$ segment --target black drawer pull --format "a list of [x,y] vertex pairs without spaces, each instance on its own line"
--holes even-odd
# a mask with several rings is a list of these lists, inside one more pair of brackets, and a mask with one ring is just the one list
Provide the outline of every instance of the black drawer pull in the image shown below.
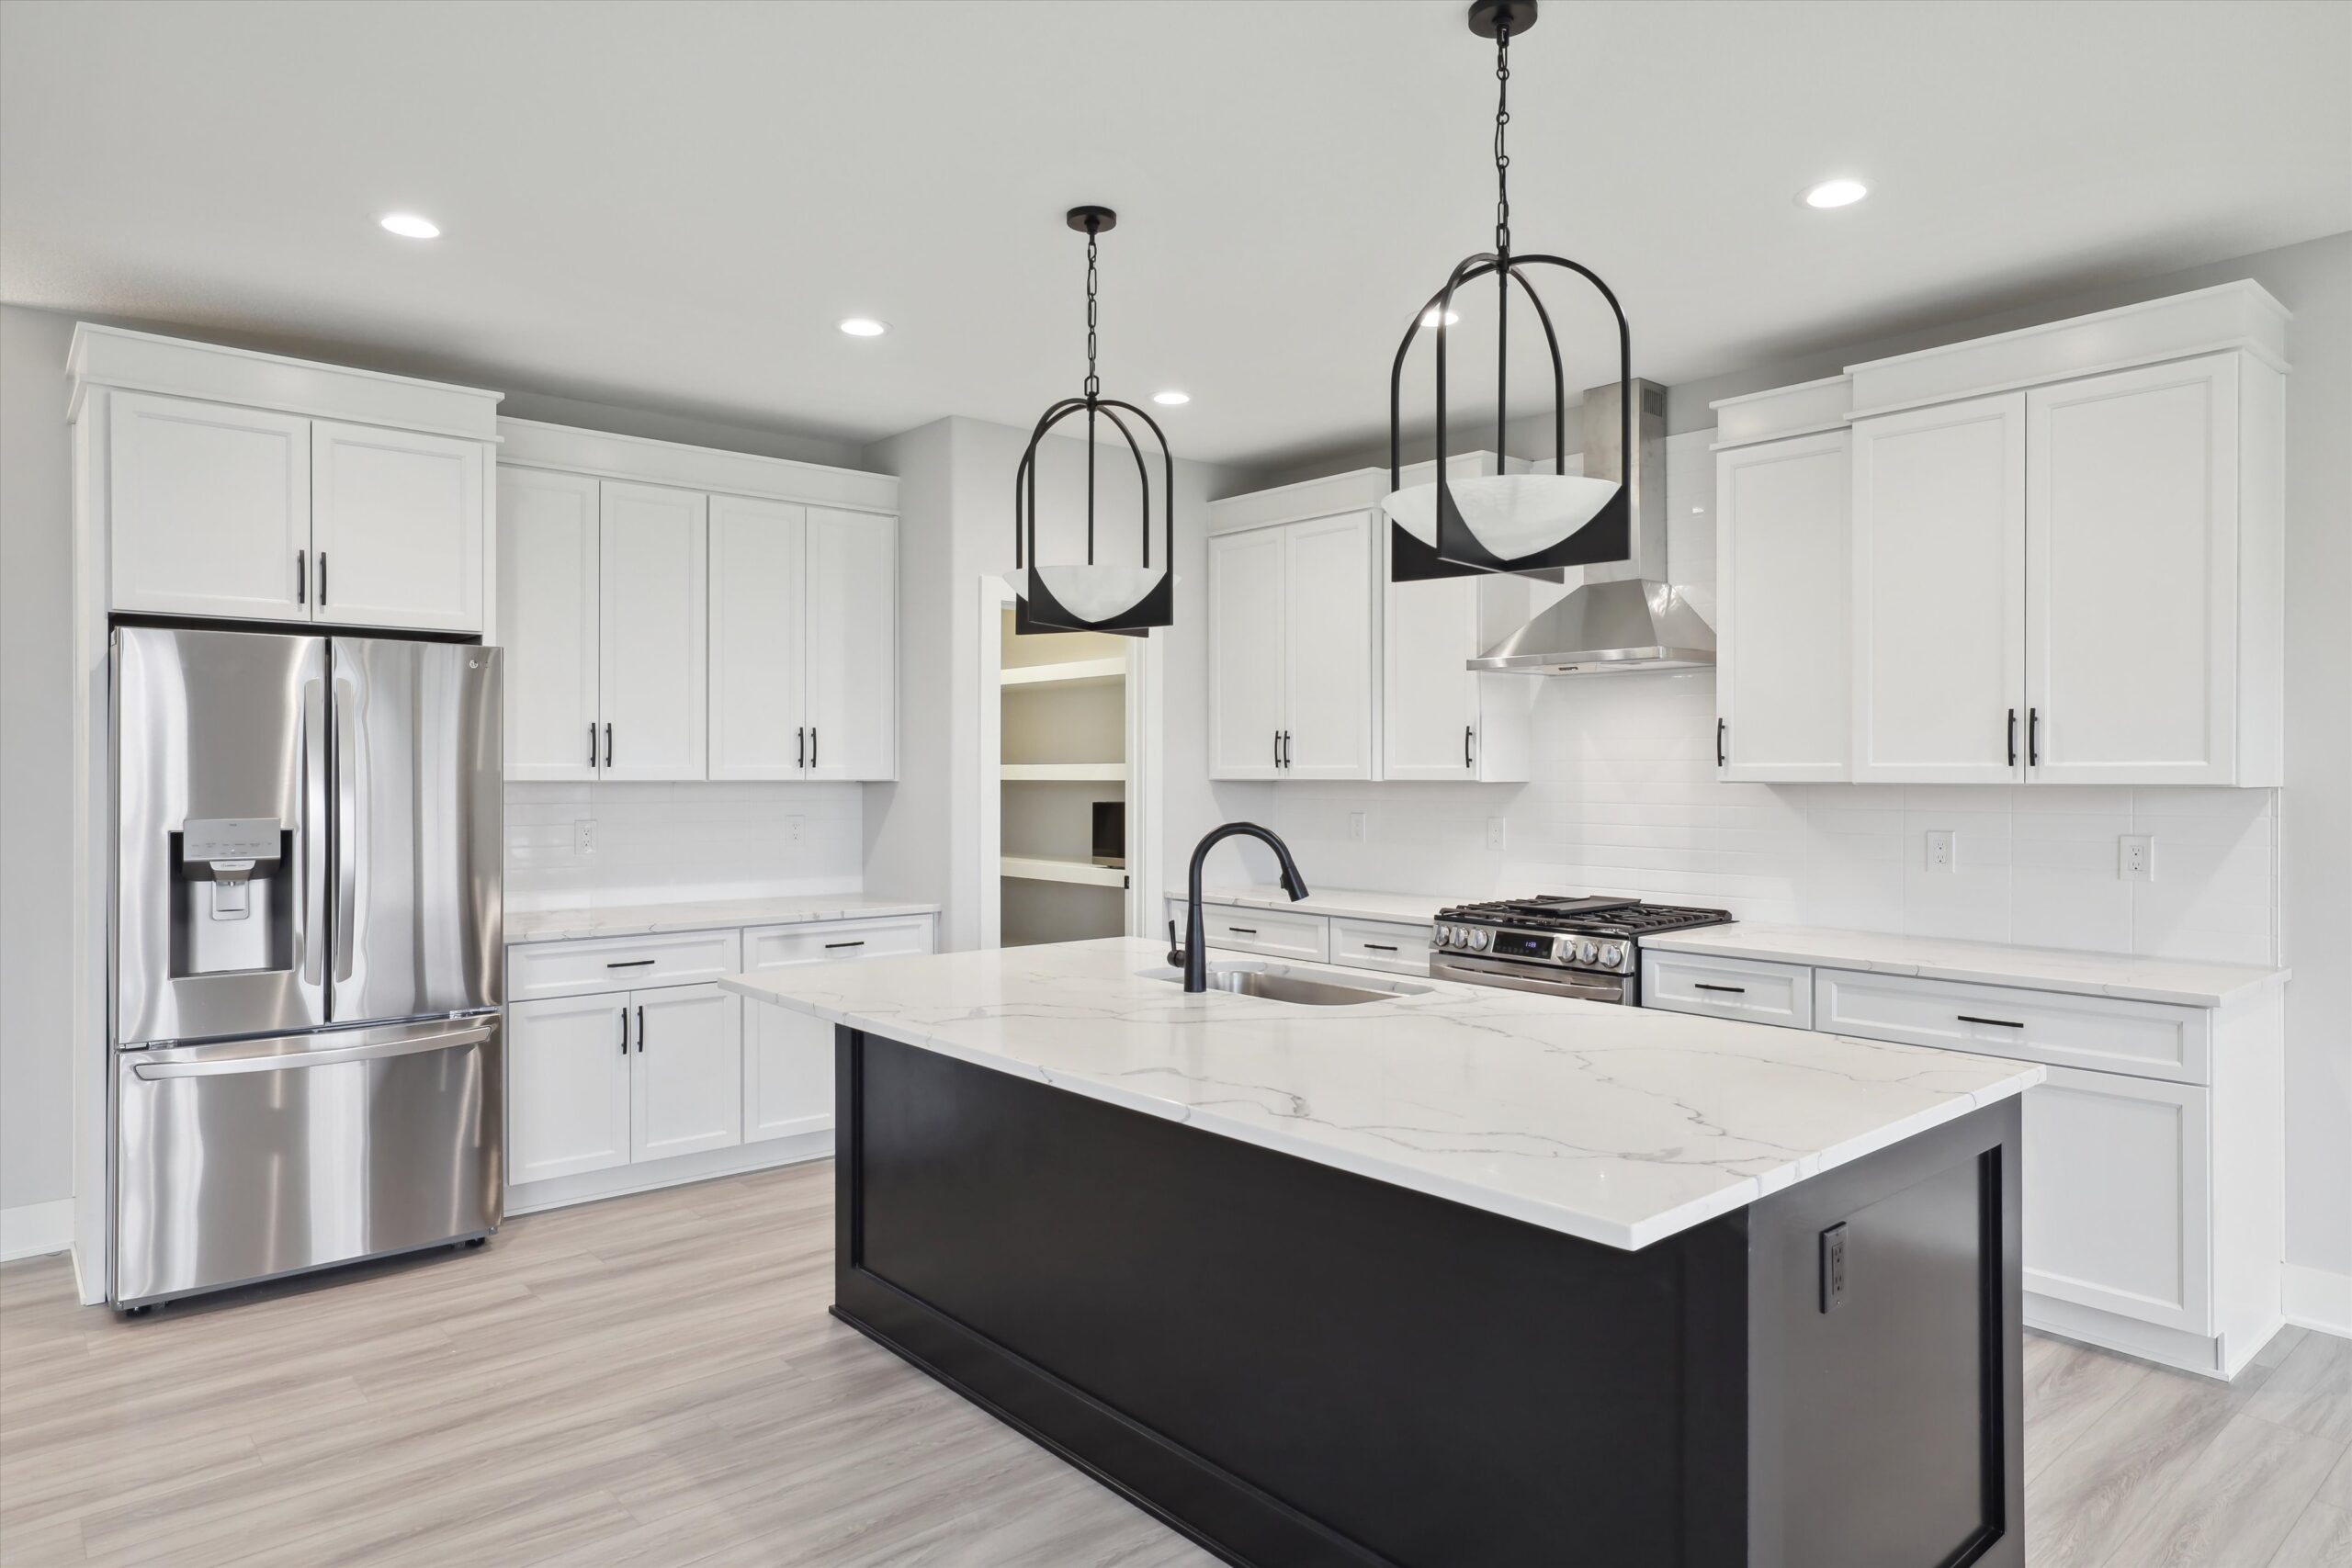
[[1396,953],[1399,950],[1396,945],[1367,942],[1363,944],[1367,951]]
[[1693,988],[1701,990],[1736,994],[1745,994],[1746,987],[1733,986],[1699,982],[1693,982]]
[[2021,1029],[2026,1026],[2020,1021],[2002,1020],[1968,1015],[1956,1015],[1960,1021],[2012,1029]]
[[824,945],[829,949],[837,949],[861,947],[865,945],[864,939],[860,940],[829,942]]
[[1242,928],[1227,926],[1226,929],[1229,934],[1243,934],[1255,936],[1260,933],[1253,928]]
[[616,968],[650,966],[655,964],[658,960],[651,958],[628,961],[608,961],[605,966],[609,968]]

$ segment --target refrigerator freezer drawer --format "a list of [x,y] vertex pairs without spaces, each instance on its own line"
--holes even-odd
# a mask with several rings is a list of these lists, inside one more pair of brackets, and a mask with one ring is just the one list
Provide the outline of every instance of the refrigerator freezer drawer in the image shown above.
[[486,1234],[503,1218],[501,1020],[497,1014],[176,1049],[117,1053],[116,1247],[110,1298],[118,1306],[136,1304]]

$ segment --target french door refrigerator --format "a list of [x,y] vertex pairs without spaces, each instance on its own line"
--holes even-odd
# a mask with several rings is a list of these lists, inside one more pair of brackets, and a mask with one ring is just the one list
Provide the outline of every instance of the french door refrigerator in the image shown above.
[[368,1257],[472,1239],[495,1230],[503,1216],[501,688],[497,649],[429,641],[125,626],[114,629],[111,665],[116,822],[111,1104],[111,1303],[126,1308]]

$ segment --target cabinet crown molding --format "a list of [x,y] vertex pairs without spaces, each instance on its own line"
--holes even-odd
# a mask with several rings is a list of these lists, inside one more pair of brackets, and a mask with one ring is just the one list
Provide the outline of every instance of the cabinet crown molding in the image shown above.
[[1715,400],[1709,405],[1717,414],[1716,437],[1712,449],[1718,450],[1843,428],[1853,405],[1853,377],[1841,374],[1811,381]]
[[496,407],[504,395],[500,392],[79,321],[75,326],[66,360],[72,385],[67,418],[78,419],[88,389],[106,387],[490,442],[499,440]]
[[607,478],[854,511],[896,514],[899,510],[899,479],[895,476],[506,417],[495,421],[502,441],[500,466],[548,468]]
[[[1214,535],[1374,508],[1389,492],[1388,469],[1385,466],[1356,468],[1338,474],[1211,501],[1207,531]],[[1483,477],[1504,471],[1494,452],[1482,450],[1455,455],[1448,459],[1448,469],[1454,478]],[[1435,466],[1432,460],[1405,465],[1402,475],[1405,485],[1428,482]],[[1513,471],[1525,465],[1512,464]]]

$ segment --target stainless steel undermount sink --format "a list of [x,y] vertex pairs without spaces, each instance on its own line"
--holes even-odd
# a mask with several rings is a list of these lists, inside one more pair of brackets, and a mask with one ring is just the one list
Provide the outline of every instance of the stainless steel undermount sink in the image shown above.
[[[1305,1006],[1346,1006],[1430,993],[1431,987],[1398,981],[1368,977],[1342,982],[1323,975],[1272,964],[1210,964],[1206,982],[1214,990]],[[1182,971],[1166,967],[1145,972],[1147,976],[1182,986]]]

